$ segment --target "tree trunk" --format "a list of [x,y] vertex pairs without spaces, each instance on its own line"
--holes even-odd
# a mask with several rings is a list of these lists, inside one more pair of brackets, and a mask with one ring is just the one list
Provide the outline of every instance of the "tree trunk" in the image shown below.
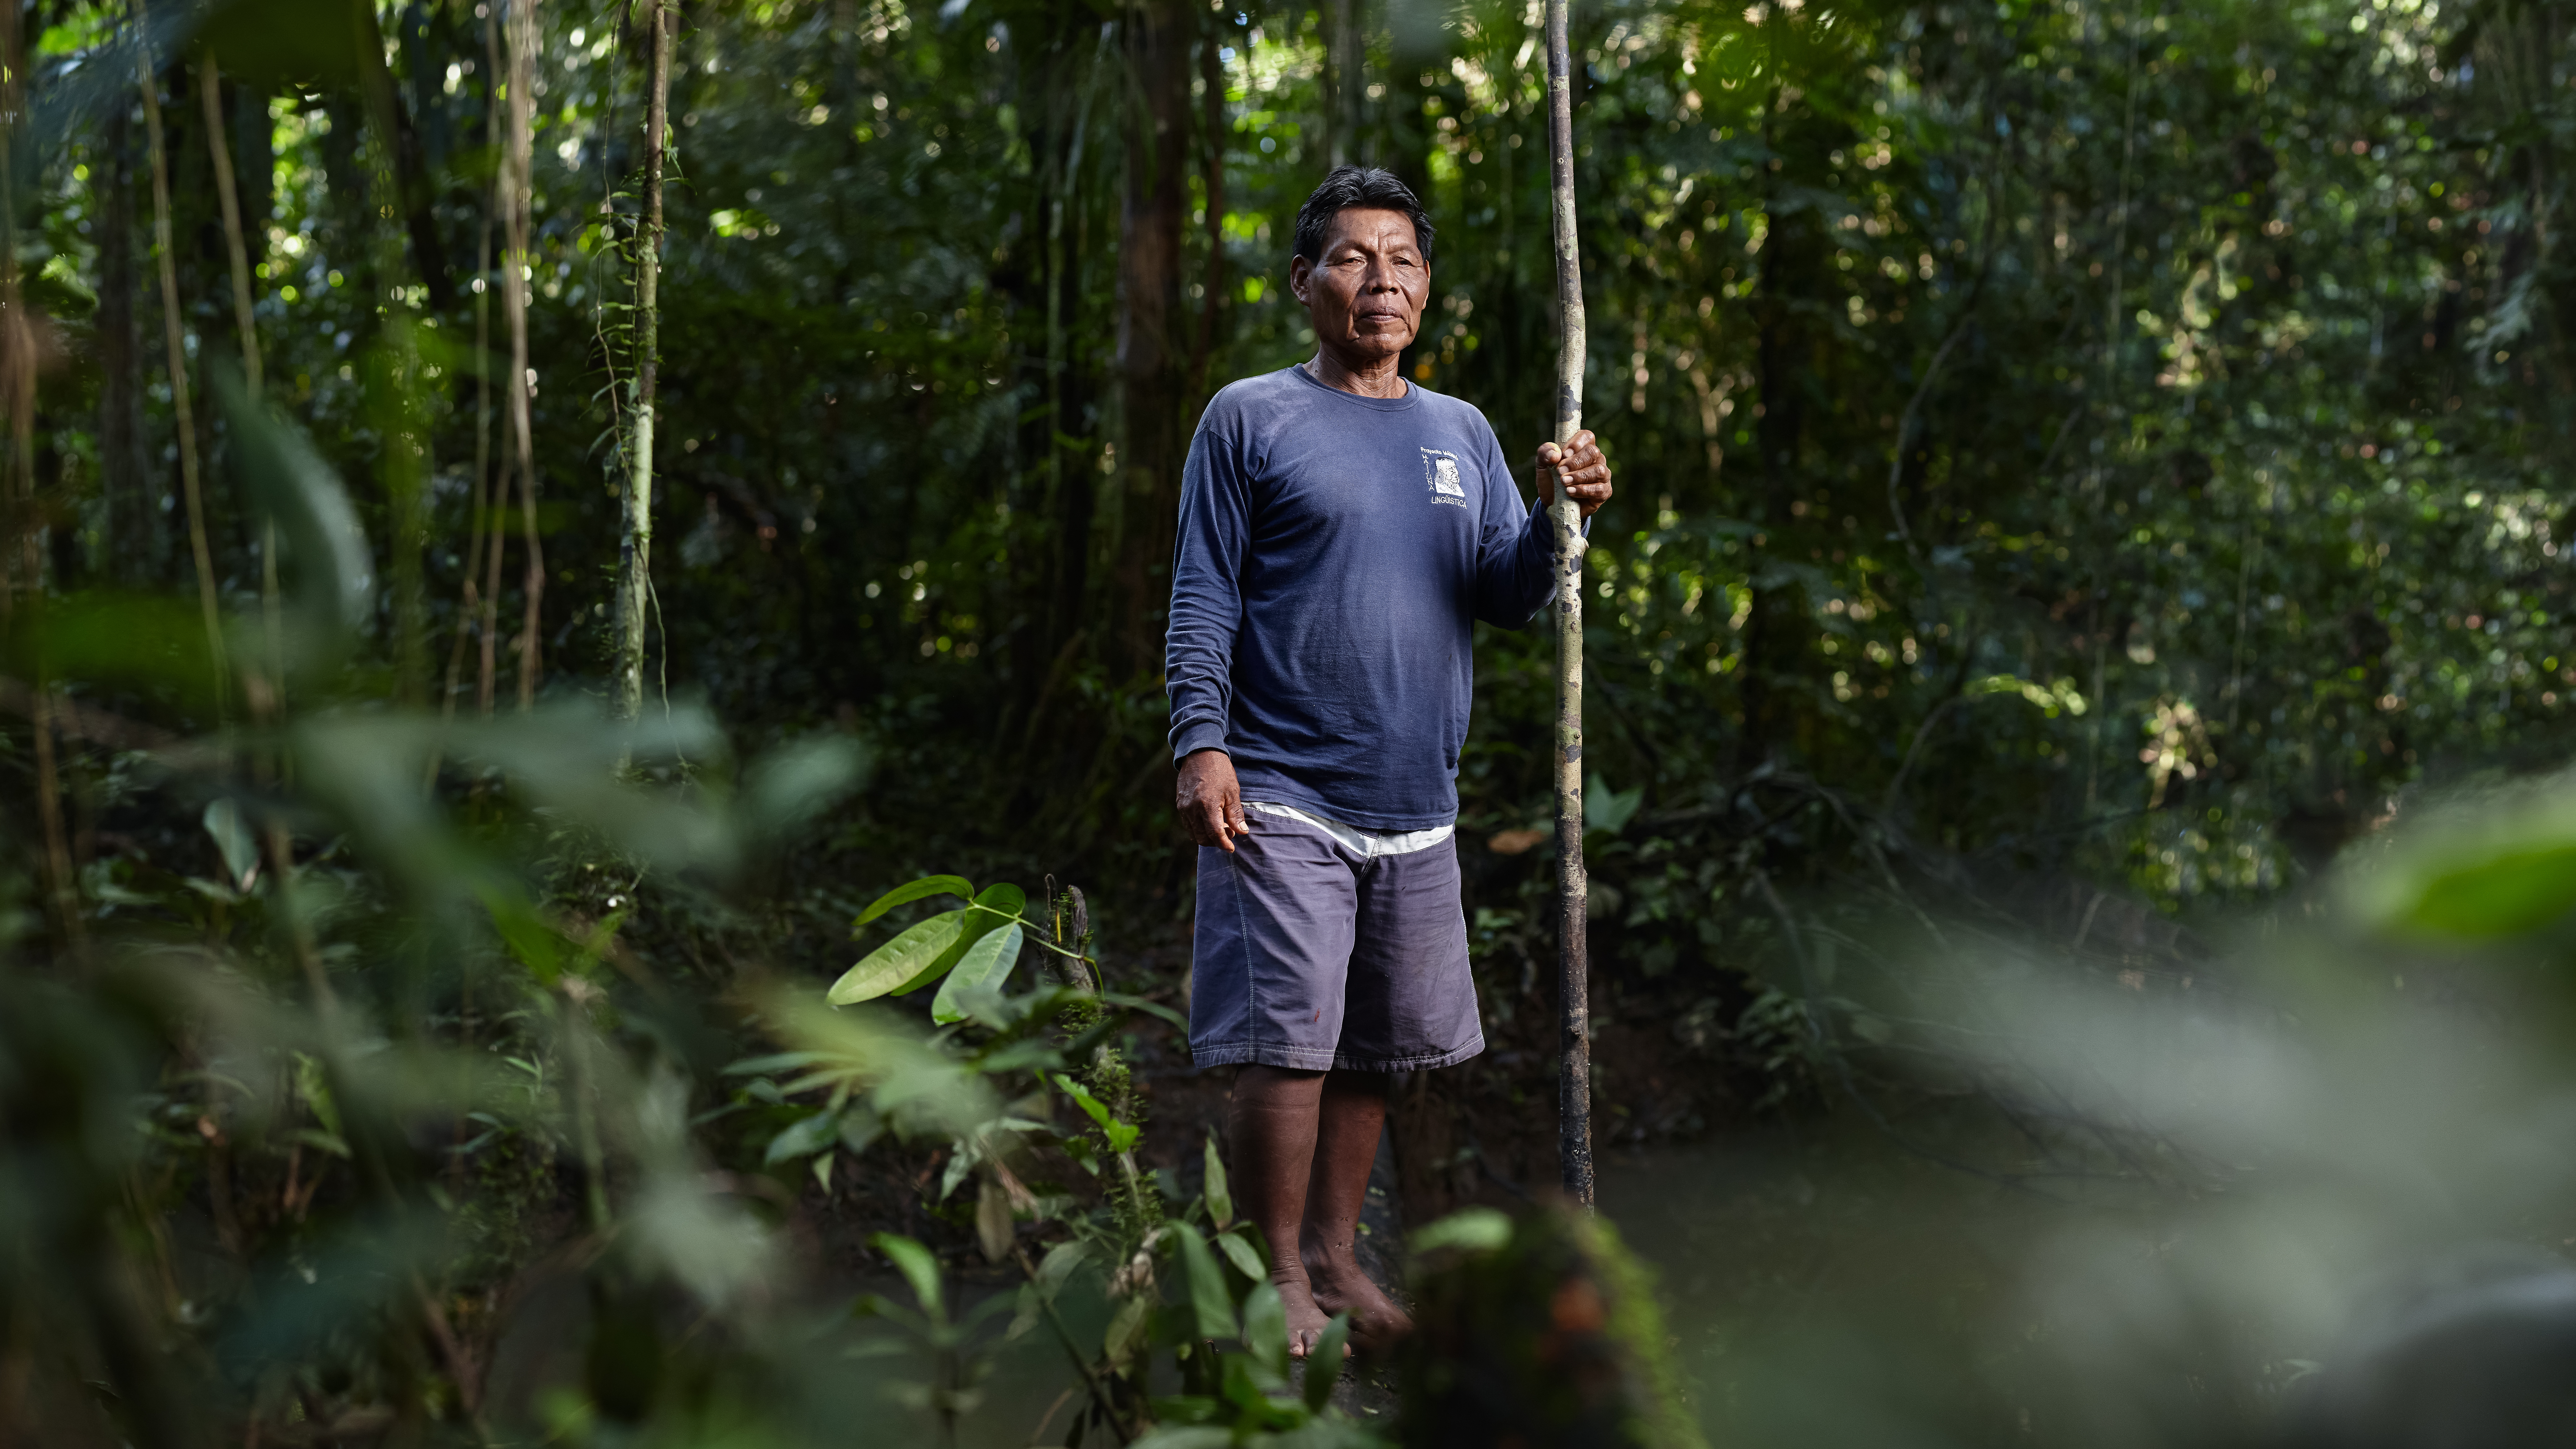
[[[469,633],[480,635],[478,699],[482,713],[489,714],[493,694],[492,600],[483,585],[485,550],[490,549],[493,581],[497,582],[501,535],[492,516],[498,504],[491,483],[493,369],[489,366],[493,232],[502,189],[497,176],[484,195],[473,284],[476,370],[475,454],[468,550],[465,556],[457,620],[441,708],[444,714],[452,714]],[[496,27],[487,5],[482,26],[487,58],[482,68],[485,109],[484,139],[487,145],[501,134],[499,92],[501,70]]]
[[199,64],[198,88],[227,250],[236,323],[247,391],[254,402],[262,395],[263,371],[255,317],[255,302],[241,208],[222,110],[219,68],[211,52]]
[[[222,109],[219,65],[211,51],[199,64],[198,86],[227,250],[236,324],[248,396],[256,406],[263,394],[263,367],[243,215]],[[263,667],[245,672],[245,693],[255,721],[265,723],[275,718],[283,703],[284,669],[281,604],[276,553],[278,544],[274,517],[262,517],[260,535],[262,618],[266,658]]]
[[1168,598],[1165,593],[1182,456],[1183,378],[1172,332],[1179,309],[1181,242],[1187,197],[1189,52],[1194,16],[1182,0],[1145,0],[1126,14],[1127,54],[1136,109],[1128,126],[1125,189],[1121,219],[1118,352],[1121,417],[1115,617],[1122,628],[1110,660],[1114,674],[1126,678],[1158,668]]
[[[387,581],[394,614],[394,669],[397,700],[407,706],[425,705],[428,689],[428,632],[426,598],[427,482],[434,472],[430,431],[418,391],[421,369],[409,303],[398,294],[404,289],[403,237],[385,222],[408,211],[404,176],[408,126],[391,70],[382,62],[382,37],[370,10],[355,12],[362,63],[360,79],[369,144],[367,193],[374,204],[363,233],[373,264],[372,289],[383,319],[380,353],[369,362],[367,388],[388,445],[379,450],[379,477],[390,512]],[[434,247],[417,248],[424,274],[441,267]],[[428,290],[435,306],[443,285]]]
[[658,366],[658,270],[663,221],[663,172],[670,64],[670,18],[658,0],[643,0],[641,18],[648,33],[650,90],[647,105],[642,220],[636,240],[636,351],[634,411],[616,608],[618,633],[615,696],[617,716],[630,722],[640,716],[650,562],[655,390]]
[[505,318],[511,335],[511,367],[507,389],[526,560],[522,626],[519,643],[519,698],[522,711],[532,709],[542,671],[542,600],[546,575],[537,519],[537,481],[533,459],[527,304],[527,288],[533,265],[530,244],[532,197],[532,99],[539,35],[535,14],[537,0],[511,0],[508,13],[509,69],[504,173],[507,195],[505,216],[506,248],[503,283]]
[[1067,24],[1060,58],[1073,83],[1053,114],[1064,117],[1050,148],[1055,177],[1047,215],[1047,349],[1046,378],[1048,518],[1052,550],[1048,565],[1048,624],[1040,669],[1033,671],[1030,737],[1069,656],[1083,634],[1099,473],[1090,463],[1089,448],[1074,445],[1088,430],[1096,382],[1089,369],[1076,365],[1070,339],[1089,333],[1083,322],[1083,207],[1089,202],[1082,181],[1092,102],[1100,87],[1106,49],[1093,40],[1084,54],[1091,27],[1078,23]]
[[157,481],[144,456],[142,407],[144,355],[134,301],[140,288],[134,251],[133,140],[130,106],[110,103],[99,146],[100,168],[92,183],[99,206],[97,225],[99,300],[96,323],[101,376],[97,438],[99,478],[106,509],[101,566],[107,576],[130,585],[160,575],[164,562]]
[[1190,361],[1188,393],[1194,413],[1206,397],[1206,379],[1222,307],[1224,288],[1224,180],[1226,144],[1230,130],[1227,119],[1227,76],[1220,51],[1230,37],[1230,24],[1221,11],[1208,20],[1199,53],[1203,113],[1202,166],[1207,257],[1197,334]]
[[165,327],[165,342],[190,546],[213,676],[213,699],[220,719],[229,675],[204,509],[172,231],[168,155],[165,147],[157,81],[147,45],[137,47],[138,76],[144,105],[154,198],[154,235]]
[[1321,14],[1325,28],[1324,119],[1329,165],[1364,164],[1360,133],[1361,127],[1365,41],[1357,11],[1359,0],[1325,0]]
[[[1583,859],[1585,808],[1583,749],[1583,590],[1586,547],[1578,505],[1559,488],[1550,509],[1555,551],[1558,708],[1555,735],[1560,1024],[1560,1160],[1563,1188],[1573,1203],[1587,1211],[1595,1205],[1590,1117],[1591,1088],[1586,874]],[[1553,241],[1560,321],[1554,437],[1562,448],[1580,431],[1588,335],[1579,256],[1571,109],[1572,66],[1567,29],[1567,0],[1547,0]]]

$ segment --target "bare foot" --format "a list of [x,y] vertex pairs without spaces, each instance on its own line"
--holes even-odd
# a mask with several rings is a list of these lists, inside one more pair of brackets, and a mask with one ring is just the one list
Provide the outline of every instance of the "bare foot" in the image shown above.
[[1381,1354],[1414,1330],[1412,1319],[1349,1258],[1337,1262],[1311,1257],[1306,1263],[1311,1300],[1324,1318],[1347,1313],[1351,1317],[1353,1341],[1361,1350],[1373,1355]]
[[1305,1359],[1320,1341],[1330,1322],[1332,1313],[1321,1309],[1305,1275],[1273,1274],[1273,1285],[1280,1294],[1285,1314],[1291,1358]]

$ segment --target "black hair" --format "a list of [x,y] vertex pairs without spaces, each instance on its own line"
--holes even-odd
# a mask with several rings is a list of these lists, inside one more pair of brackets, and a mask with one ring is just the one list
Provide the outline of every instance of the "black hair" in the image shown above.
[[1319,265],[1333,218],[1343,211],[1353,209],[1379,209],[1399,211],[1407,216],[1415,231],[1418,246],[1426,262],[1431,258],[1435,230],[1416,195],[1389,170],[1345,165],[1334,168],[1304,202],[1297,216],[1293,255]]

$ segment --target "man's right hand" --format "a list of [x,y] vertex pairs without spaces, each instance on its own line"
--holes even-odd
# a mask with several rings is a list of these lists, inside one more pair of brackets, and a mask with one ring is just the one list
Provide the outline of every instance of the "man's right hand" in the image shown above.
[[1179,764],[1176,783],[1176,807],[1187,831],[1197,844],[1233,851],[1232,836],[1251,834],[1243,809],[1237,778],[1229,756],[1223,750],[1205,749],[1189,755]]

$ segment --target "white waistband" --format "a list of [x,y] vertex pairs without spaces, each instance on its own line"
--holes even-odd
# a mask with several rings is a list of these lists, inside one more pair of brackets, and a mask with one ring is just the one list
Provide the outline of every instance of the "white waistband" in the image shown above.
[[1286,805],[1248,800],[1243,803],[1248,811],[1295,821],[1323,831],[1346,850],[1365,859],[1406,854],[1435,846],[1450,839],[1454,833],[1454,823],[1423,830],[1397,833],[1375,832],[1328,820]]

